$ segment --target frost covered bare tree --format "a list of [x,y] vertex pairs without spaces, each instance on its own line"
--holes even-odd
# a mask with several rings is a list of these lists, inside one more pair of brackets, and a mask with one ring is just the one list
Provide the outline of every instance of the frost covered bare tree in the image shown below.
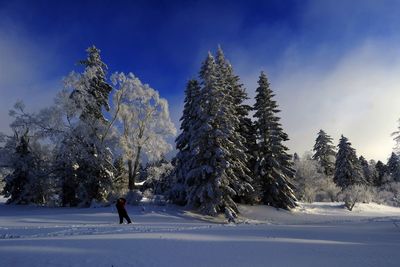
[[140,162],[145,155],[149,161],[158,159],[172,149],[171,145],[167,142],[166,137],[175,135],[176,131],[175,127],[170,118],[167,100],[160,97],[158,92],[146,84],[142,84],[140,80],[131,73],[127,75],[123,73],[114,73],[111,78],[113,84],[117,91],[114,95],[114,111],[120,124],[116,127],[121,130],[120,137],[120,145],[123,151],[123,155],[128,166],[129,186],[129,190],[135,189],[135,180],[138,174]]
[[374,197],[374,193],[371,187],[361,184],[353,184],[342,190],[338,197],[340,201],[344,202],[346,208],[350,211],[352,211],[355,205],[360,202],[368,203],[373,200]]
[[309,202],[320,201],[333,201],[337,200],[337,195],[340,190],[333,181],[332,176],[328,176],[323,172],[321,167],[318,161],[312,159],[310,154],[306,154],[300,159],[294,161],[294,168],[296,172],[294,180],[296,194],[297,198],[303,201]]

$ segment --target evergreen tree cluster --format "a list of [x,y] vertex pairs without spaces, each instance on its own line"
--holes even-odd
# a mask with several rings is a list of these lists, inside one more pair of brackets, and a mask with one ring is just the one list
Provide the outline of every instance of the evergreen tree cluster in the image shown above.
[[[222,212],[229,218],[233,218],[238,214],[237,202],[259,202],[277,207],[286,209],[294,207],[296,199],[293,193],[291,181],[294,171],[291,167],[291,158],[282,142],[289,140],[279,122],[277,105],[273,98],[273,94],[265,74],[261,74],[257,90],[256,105],[252,108],[244,102],[249,98],[238,76],[234,74],[233,68],[226,59],[220,47],[215,58],[210,52],[202,65],[199,76],[199,80],[189,80],[185,92],[185,103],[181,123],[181,133],[176,140],[176,147],[178,152],[174,160],[175,169],[173,174],[174,186],[171,190],[170,197],[174,202],[192,207],[206,214],[215,215]],[[249,118],[249,113],[253,109],[255,113],[255,123]]]
[[393,203],[387,195],[396,197],[399,178],[400,163],[399,156],[393,152],[388,160],[387,165],[380,161],[376,162],[373,160],[367,161],[363,156],[357,157],[356,152],[347,138],[342,135],[339,141],[336,152],[332,143],[332,139],[325,131],[320,130],[317,135],[313,149],[313,155],[300,158],[295,152],[294,159],[296,174],[295,178],[296,192],[296,196],[301,200],[310,202],[315,201],[332,201],[340,199],[345,201],[349,199],[353,199],[352,208],[354,205],[356,197],[351,197],[352,194],[362,195],[366,199],[373,199],[378,202]]

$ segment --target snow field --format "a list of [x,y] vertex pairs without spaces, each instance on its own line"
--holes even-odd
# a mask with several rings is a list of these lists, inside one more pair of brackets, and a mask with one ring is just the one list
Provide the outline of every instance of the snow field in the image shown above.
[[211,221],[199,215],[195,216],[191,213],[174,206],[145,206],[145,208],[129,206],[128,211],[134,221],[134,225],[119,225],[116,212],[110,207],[91,209],[59,208],[47,208],[28,206],[9,206],[0,204],[0,266],[175,266],[369,266],[397,266],[400,261],[400,229],[396,225],[400,220],[400,209],[373,204],[359,204],[353,213],[346,210],[339,203],[315,203],[311,204],[301,204],[293,213],[263,206],[240,206],[242,216],[239,224],[226,224],[221,217]]

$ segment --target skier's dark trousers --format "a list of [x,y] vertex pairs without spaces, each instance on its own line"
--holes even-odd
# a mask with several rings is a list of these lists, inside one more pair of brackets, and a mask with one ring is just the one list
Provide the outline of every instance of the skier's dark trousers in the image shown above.
[[120,198],[117,200],[116,207],[119,215],[120,223],[121,224],[123,223],[123,219],[125,218],[128,224],[132,223],[130,218],[127,213],[126,208],[125,210],[126,199],[122,198]]

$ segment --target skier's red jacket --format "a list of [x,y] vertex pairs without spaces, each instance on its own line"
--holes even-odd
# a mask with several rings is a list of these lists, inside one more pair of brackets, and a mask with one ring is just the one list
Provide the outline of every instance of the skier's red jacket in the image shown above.
[[117,210],[125,210],[126,199],[122,198],[119,198],[117,201],[116,206]]

